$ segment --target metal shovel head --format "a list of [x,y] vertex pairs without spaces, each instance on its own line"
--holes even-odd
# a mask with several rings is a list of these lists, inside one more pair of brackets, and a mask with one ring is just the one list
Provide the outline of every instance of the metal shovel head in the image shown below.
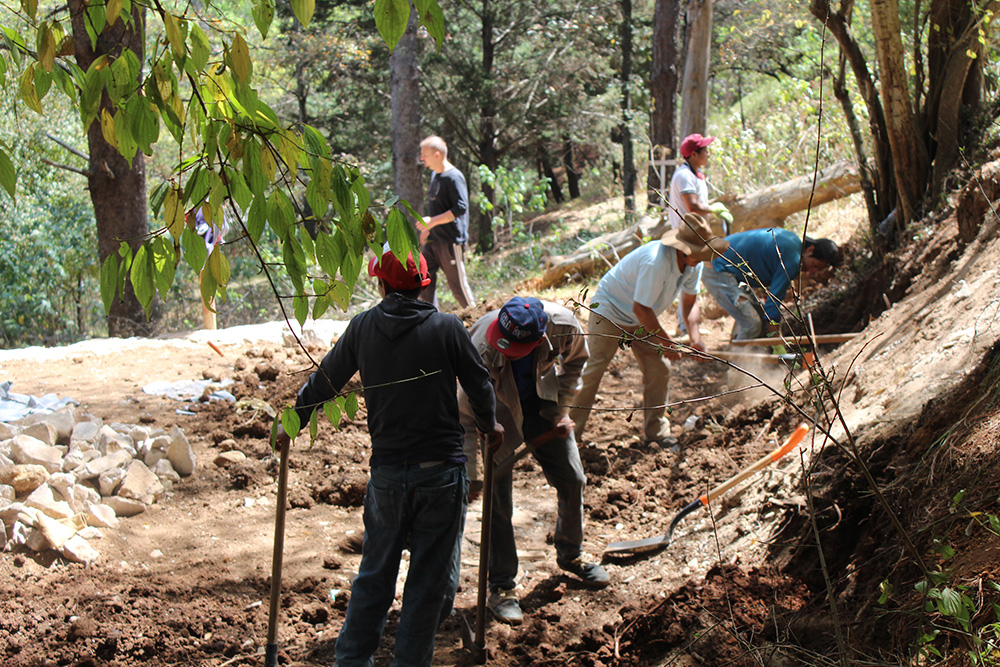
[[488,651],[484,640],[480,645],[476,640],[473,628],[465,614],[459,613],[462,620],[462,636],[463,648],[469,651],[476,664],[486,664],[488,656]]
[[645,553],[657,550],[666,546],[669,544],[669,539],[667,534],[642,539],[610,543],[604,550],[604,554],[634,554]]

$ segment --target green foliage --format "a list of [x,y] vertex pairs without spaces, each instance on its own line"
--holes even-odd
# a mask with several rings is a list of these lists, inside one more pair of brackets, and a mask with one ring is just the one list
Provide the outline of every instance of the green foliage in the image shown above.
[[493,212],[494,229],[505,224],[514,240],[522,241],[531,236],[530,232],[526,231],[521,217],[525,212],[544,210],[547,200],[546,195],[550,180],[546,178],[537,179],[530,176],[524,171],[519,169],[508,169],[502,165],[497,167],[496,172],[492,171],[485,165],[479,165],[478,172],[482,183],[494,188],[498,196],[498,202],[495,207],[490,201],[482,201],[481,206],[484,210]]

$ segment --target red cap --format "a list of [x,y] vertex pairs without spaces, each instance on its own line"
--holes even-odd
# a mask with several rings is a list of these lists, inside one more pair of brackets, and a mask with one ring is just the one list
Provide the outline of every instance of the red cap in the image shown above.
[[706,147],[716,139],[712,136],[703,136],[700,134],[696,133],[688,136],[682,141],[680,148],[681,155],[686,159],[690,157],[695,152]]
[[412,251],[408,256],[405,268],[398,259],[389,249],[384,248],[380,263],[378,257],[374,257],[369,261],[368,271],[369,275],[379,278],[394,290],[408,291],[421,287],[426,287],[430,282],[429,272],[426,259],[419,253],[419,271],[414,261]]

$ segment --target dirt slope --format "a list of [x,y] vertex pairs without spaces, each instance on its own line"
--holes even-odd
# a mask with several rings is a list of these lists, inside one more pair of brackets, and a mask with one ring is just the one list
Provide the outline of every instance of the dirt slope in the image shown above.
[[[107,420],[184,427],[195,446],[200,468],[166,499],[97,542],[103,558],[89,569],[24,552],[0,553],[0,654],[3,665],[259,665],[266,632],[276,472],[266,441],[270,420],[262,413],[234,411],[232,404],[185,404],[140,393],[141,386],[155,380],[232,377],[237,398],[260,398],[276,406],[291,401],[311,362],[272,326],[151,341],[97,341],[67,348],[0,353],[0,381],[12,380],[15,392],[75,396],[83,409]],[[518,466],[515,521],[521,557],[520,593],[528,619],[519,629],[491,623],[487,638],[496,665],[798,664],[836,655],[838,635],[857,658],[884,655],[889,662],[913,645],[924,624],[908,612],[922,604],[910,592],[920,573],[881,506],[876,502],[857,462],[819,437],[716,504],[685,519],[669,549],[641,557],[606,560],[614,585],[594,593],[557,571],[551,541],[555,510],[554,495],[531,460]],[[943,215],[926,244],[912,244],[896,275],[909,286],[867,285],[867,294],[900,294],[875,321],[849,320],[864,335],[836,351],[820,351],[859,452],[930,569],[939,565],[940,537],[955,545],[956,586],[990,578],[1000,544],[977,524],[966,530],[969,512],[995,512],[995,475],[984,466],[997,447],[992,344],[999,338],[996,224],[989,223],[969,245],[957,238],[955,218]],[[660,534],[678,509],[773,448],[803,419],[796,409],[754,392],[726,393],[747,381],[719,364],[684,360],[675,365],[671,401],[684,401],[672,411],[677,434],[688,415],[699,415],[699,428],[683,434],[681,454],[641,448],[633,408],[639,399],[639,374],[629,355],[619,354],[604,381],[598,413],[580,449],[588,475],[586,549],[597,557],[608,542]],[[329,664],[360,556],[350,548],[361,528],[360,505],[367,469],[367,440],[362,411],[336,431],[325,425],[313,447],[300,439],[292,457],[279,642],[282,664]],[[455,606],[463,613],[473,609],[481,506],[471,506],[464,542],[462,586]],[[812,417],[818,413],[806,374],[789,377],[773,369],[752,369]],[[456,614],[440,629],[435,665],[469,664]],[[810,297],[817,312],[858,287],[837,275],[831,284]],[[212,461],[228,437],[250,458],[237,467],[219,468]],[[896,586],[881,621],[872,622],[878,586],[885,579]],[[389,664],[398,605],[396,601],[376,664]],[[729,321],[707,322],[711,344],[721,344]],[[935,645],[947,652],[961,645],[945,631]],[[817,531],[828,563],[825,578],[814,545]],[[974,502],[949,503],[961,484]],[[829,430],[840,444],[849,442],[842,424]],[[988,596],[976,598],[984,623]],[[462,314],[470,320],[498,302]],[[827,579],[838,607],[830,613]],[[194,416],[176,412],[193,406]]]

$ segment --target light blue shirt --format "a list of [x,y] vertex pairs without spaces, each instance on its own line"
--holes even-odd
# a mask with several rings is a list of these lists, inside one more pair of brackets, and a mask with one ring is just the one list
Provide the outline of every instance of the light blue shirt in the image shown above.
[[591,306],[597,313],[622,326],[636,327],[640,325],[633,312],[634,302],[649,307],[657,316],[673,303],[679,292],[692,295],[697,293],[697,272],[683,272],[678,266],[676,249],[662,244],[658,239],[647,243],[629,254],[601,279],[591,301]]

